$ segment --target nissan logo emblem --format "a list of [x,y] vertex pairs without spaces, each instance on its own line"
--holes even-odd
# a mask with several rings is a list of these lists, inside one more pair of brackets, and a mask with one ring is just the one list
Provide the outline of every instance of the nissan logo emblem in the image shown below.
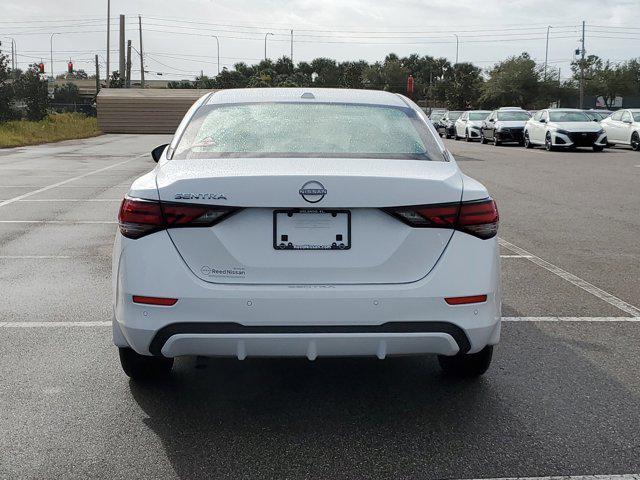
[[300,188],[299,193],[306,202],[313,203],[318,203],[324,198],[327,193],[327,191],[324,186],[320,182],[316,181],[308,181]]

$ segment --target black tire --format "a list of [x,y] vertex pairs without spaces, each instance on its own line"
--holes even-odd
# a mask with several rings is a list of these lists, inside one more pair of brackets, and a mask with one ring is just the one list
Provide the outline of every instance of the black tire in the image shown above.
[[465,132],[465,142],[470,142],[472,141],[470,137],[469,132],[467,129]]
[[553,146],[551,137],[550,133],[547,133],[545,137],[545,149],[550,152],[555,150],[555,147]]
[[525,131],[524,136],[523,146],[527,149],[529,149],[533,148],[533,144],[530,142],[529,133]]
[[604,146],[594,145],[593,144],[593,148],[592,146],[594,152],[602,152],[604,150]]
[[135,380],[145,381],[143,380],[157,379],[168,376],[172,368],[174,362],[174,358],[169,358],[153,356],[141,355],[136,352],[132,349],[128,348],[119,348],[119,355],[122,368],[126,375]]
[[637,131],[632,134],[630,145],[631,143],[631,148],[635,151],[640,151],[640,135]]
[[472,354],[462,354],[451,356],[438,355],[438,359],[442,372],[447,376],[461,378],[477,377],[485,373],[488,369],[491,363],[493,351],[493,346],[486,346],[482,351]]

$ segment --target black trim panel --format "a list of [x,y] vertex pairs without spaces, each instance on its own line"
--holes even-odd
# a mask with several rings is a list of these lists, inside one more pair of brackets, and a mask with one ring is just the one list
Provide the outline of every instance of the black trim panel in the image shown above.
[[469,340],[461,328],[449,322],[429,321],[422,322],[388,322],[381,325],[333,325],[321,326],[313,325],[291,326],[246,326],[232,322],[209,322],[205,323],[199,322],[177,323],[165,326],[156,333],[148,349],[153,355],[162,356],[161,350],[171,336],[181,334],[251,334],[255,333],[268,334],[346,333],[444,333],[450,335],[456,342],[462,354],[467,353],[471,347]]

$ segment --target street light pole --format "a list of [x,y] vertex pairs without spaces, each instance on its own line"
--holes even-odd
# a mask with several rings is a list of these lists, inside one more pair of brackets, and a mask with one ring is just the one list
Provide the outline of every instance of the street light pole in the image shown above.
[[217,36],[216,35],[212,35],[212,37],[216,39],[217,47],[217,68],[218,76],[220,73],[220,51],[219,40]]
[[54,78],[53,59],[53,36],[60,33],[55,32],[50,35],[50,58],[51,66],[50,64],[51,72],[51,77]]
[[549,40],[549,35],[551,26],[547,26],[546,41],[545,57],[544,70],[544,81],[546,81],[547,77],[547,66],[548,60]]
[[273,36],[274,34],[270,32],[269,32],[265,34],[264,47],[264,53],[265,61],[267,58],[267,38],[270,34],[271,35]]
[[457,34],[453,34],[456,38],[456,57],[455,64],[459,63],[458,62],[459,44],[459,39]]
[[106,82],[106,88],[109,88],[110,68],[110,0],[107,0],[107,36],[106,43],[107,41],[106,48],[106,72],[105,76]]

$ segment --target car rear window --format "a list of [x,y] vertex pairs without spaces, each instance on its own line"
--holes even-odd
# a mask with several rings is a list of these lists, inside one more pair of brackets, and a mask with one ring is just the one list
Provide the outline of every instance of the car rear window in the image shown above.
[[185,129],[172,157],[177,159],[194,158],[319,157],[412,159],[444,161],[444,157],[435,138],[422,119],[413,109],[382,105],[330,103],[306,103],[283,102],[216,105],[209,105],[201,107]]

